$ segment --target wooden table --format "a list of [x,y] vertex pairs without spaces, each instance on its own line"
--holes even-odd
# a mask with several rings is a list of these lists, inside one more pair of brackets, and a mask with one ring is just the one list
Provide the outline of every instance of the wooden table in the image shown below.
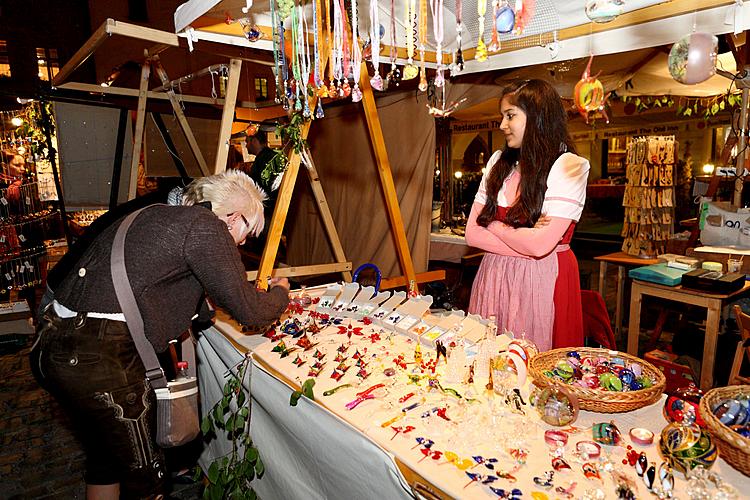
[[638,355],[638,342],[640,330],[640,321],[643,296],[647,295],[707,308],[707,314],[700,382],[700,389],[707,390],[713,387],[713,374],[719,328],[723,304],[726,299],[736,297],[750,290],[750,283],[746,282],[743,288],[729,294],[711,293],[683,288],[682,286],[668,286],[636,280],[632,281],[628,335],[627,352],[636,356]]
[[618,252],[595,257],[594,259],[600,263],[599,280],[599,292],[606,301],[606,276],[608,263],[618,265],[617,280],[616,308],[614,333],[616,338],[619,338],[621,332],[623,311],[623,300],[625,273],[625,267],[638,267],[660,263],[658,259],[648,259],[630,255],[624,252]]

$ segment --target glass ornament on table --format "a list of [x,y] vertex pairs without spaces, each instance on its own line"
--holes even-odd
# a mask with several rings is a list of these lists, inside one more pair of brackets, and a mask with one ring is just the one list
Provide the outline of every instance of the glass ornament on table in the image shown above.
[[489,322],[485,330],[485,335],[479,346],[479,352],[477,356],[477,360],[475,370],[475,377],[484,380],[489,378],[490,374],[490,366],[491,360],[496,354],[498,350],[497,343],[497,326],[495,316],[490,316]]
[[461,328],[459,324],[452,329],[455,334],[455,346],[450,349],[445,374],[445,379],[447,383],[453,384],[462,383],[466,375],[467,359],[465,351],[465,347],[463,341],[459,336]]

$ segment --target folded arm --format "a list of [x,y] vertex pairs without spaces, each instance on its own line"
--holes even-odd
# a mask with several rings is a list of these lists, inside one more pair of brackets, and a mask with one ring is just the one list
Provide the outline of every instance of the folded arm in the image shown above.
[[571,224],[571,219],[552,216],[548,225],[540,227],[528,228],[514,228],[497,221],[491,223],[487,228],[488,232],[506,244],[516,252],[533,257],[542,257],[553,251]]
[[529,258],[527,255],[516,251],[491,232],[486,228],[477,224],[476,220],[484,205],[476,202],[472,206],[466,227],[465,238],[468,245],[474,247],[493,253],[501,255]]

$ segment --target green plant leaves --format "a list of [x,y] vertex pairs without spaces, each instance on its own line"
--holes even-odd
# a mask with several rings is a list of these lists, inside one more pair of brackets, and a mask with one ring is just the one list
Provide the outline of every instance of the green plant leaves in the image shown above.
[[205,437],[216,428],[223,429],[232,443],[232,450],[230,454],[214,461],[210,466],[206,475],[207,484],[203,492],[203,498],[207,500],[223,500],[228,498],[253,499],[257,497],[252,488],[251,481],[264,470],[258,450],[253,445],[252,440],[245,430],[250,417],[249,398],[241,382],[252,360],[248,356],[238,367],[236,374],[230,371],[222,391],[223,396],[206,415],[200,425]]
[[311,378],[305,381],[302,386],[300,391],[293,391],[290,397],[290,406],[296,406],[300,397],[303,395],[309,399],[314,400],[313,388],[315,384],[315,380]]

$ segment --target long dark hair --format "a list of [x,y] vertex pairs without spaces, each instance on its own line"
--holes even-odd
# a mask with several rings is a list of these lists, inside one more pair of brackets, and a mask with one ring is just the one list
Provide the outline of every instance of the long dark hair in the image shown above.
[[526,123],[521,146],[519,149],[506,147],[498,160],[491,168],[486,185],[487,201],[477,220],[478,225],[486,227],[495,220],[497,208],[497,195],[505,179],[511,172],[517,161],[521,177],[519,189],[521,194],[515,204],[509,208],[506,217],[506,224],[515,227],[532,227],[540,217],[549,173],[553,163],[565,151],[576,153],[567,128],[567,115],[560,97],[552,85],[544,80],[533,79],[514,83],[504,88],[501,95],[501,100],[507,96],[510,103],[520,108],[526,115]]

